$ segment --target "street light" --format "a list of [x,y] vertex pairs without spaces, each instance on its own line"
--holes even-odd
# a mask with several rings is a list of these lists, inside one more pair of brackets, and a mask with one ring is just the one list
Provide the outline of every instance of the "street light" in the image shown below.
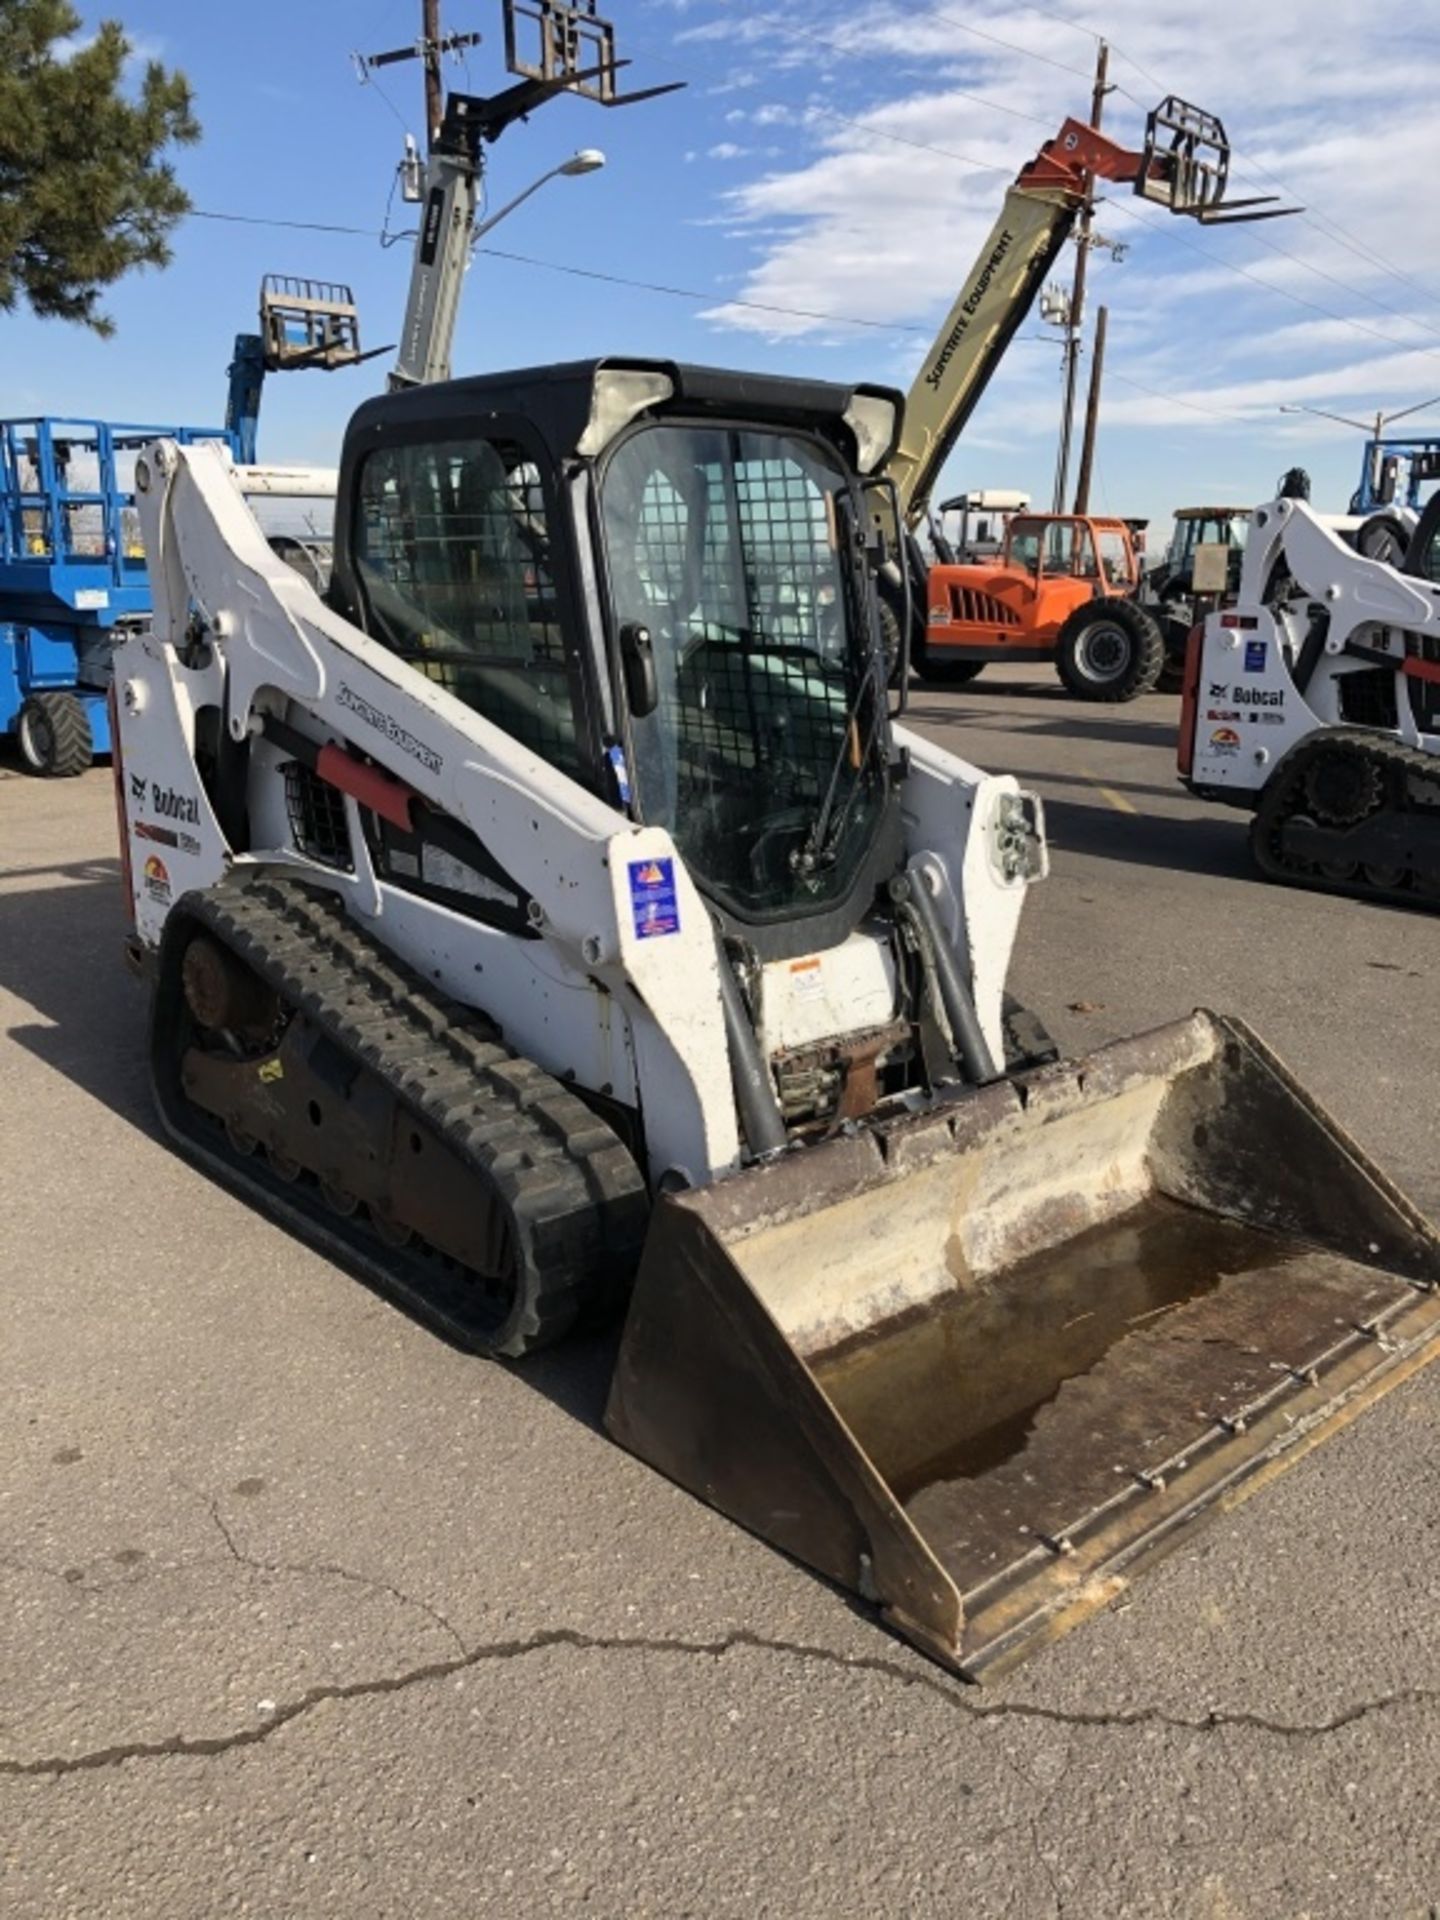
[[472,244],[476,243],[526,200],[552,179],[559,177],[575,177],[599,170],[605,165],[605,155],[599,149],[580,149],[569,158],[540,176],[496,212],[474,228],[472,235]]
[[[1426,401],[1388,414],[1378,409],[1373,424],[1299,403],[1281,403],[1279,411],[1286,414],[1308,414],[1345,425],[1365,434],[1371,443],[1367,464],[1367,477],[1362,484],[1362,492],[1355,498],[1363,500],[1366,489],[1381,498],[1384,462],[1381,442],[1388,426],[1440,404],[1440,395]],[[1385,557],[1377,554],[1370,557]]]
[[1281,403],[1279,411],[1286,414],[1306,413],[1352,427],[1377,440],[1382,438],[1386,426],[1440,404],[1440,395],[1424,402],[1387,414],[1378,410],[1373,423],[1359,421],[1324,410],[1298,403]]

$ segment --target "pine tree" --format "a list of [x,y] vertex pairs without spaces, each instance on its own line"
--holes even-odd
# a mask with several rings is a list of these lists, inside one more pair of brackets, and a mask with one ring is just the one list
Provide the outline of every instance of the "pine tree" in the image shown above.
[[23,301],[38,316],[66,319],[108,336],[114,324],[99,306],[103,291],[132,268],[169,264],[169,234],[191,204],[164,156],[168,147],[200,137],[185,76],[150,60],[137,89],[127,88],[125,71],[132,49],[119,22],[106,21],[90,39],[78,40],[82,20],[67,0],[0,0],[0,311],[12,311]]

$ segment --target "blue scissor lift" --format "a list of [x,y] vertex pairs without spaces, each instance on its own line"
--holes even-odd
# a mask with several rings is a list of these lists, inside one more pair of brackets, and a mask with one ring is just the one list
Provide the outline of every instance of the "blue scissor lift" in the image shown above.
[[126,632],[146,623],[152,604],[133,496],[134,460],[145,445],[162,436],[187,444],[210,438],[237,452],[235,437],[224,429],[108,423],[94,420],[46,417],[0,420],[0,734],[14,734],[24,764],[36,774],[79,774],[110,747],[107,701],[113,648]]

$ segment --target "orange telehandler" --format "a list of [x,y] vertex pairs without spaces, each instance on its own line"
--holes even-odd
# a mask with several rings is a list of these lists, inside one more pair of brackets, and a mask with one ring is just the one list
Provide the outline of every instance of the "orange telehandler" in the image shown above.
[[1127,700],[1155,685],[1164,665],[1163,637],[1154,619],[1129,598],[1139,584],[1136,559],[1126,523],[1059,516],[1016,518],[999,565],[927,567],[917,535],[938,477],[1068,237],[1096,179],[1131,185],[1138,195],[1209,225],[1276,217],[1286,211],[1269,199],[1226,200],[1230,150],[1221,120],[1171,95],[1149,116],[1141,149],[1126,149],[1089,124],[1071,118],[1021,171],[907,395],[901,440],[887,467],[896,500],[898,525],[887,529],[899,550],[882,576],[893,623],[904,628],[908,662],[921,678],[943,684],[973,679],[988,660],[1053,659],[1071,693],[1102,701]]

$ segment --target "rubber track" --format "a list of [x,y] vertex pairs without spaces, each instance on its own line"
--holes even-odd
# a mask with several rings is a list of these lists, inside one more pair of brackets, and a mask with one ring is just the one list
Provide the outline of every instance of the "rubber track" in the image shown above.
[[[205,928],[340,1048],[387,1084],[400,1104],[476,1173],[478,1208],[501,1199],[529,1274],[517,1309],[489,1337],[424,1296],[413,1276],[415,1257],[396,1256],[366,1230],[365,1270],[468,1346],[513,1356],[556,1341],[598,1297],[614,1295],[637,1264],[648,1218],[648,1200],[639,1168],[611,1128],[554,1078],[501,1044],[475,1013],[450,1001],[360,930],[334,899],[291,880],[268,875],[224,882],[205,893],[185,896],[172,916]],[[275,1199],[231,1153],[225,1176],[274,1213]]]
[[[1368,882],[1361,869],[1351,881],[1335,881],[1288,866],[1269,844],[1269,835],[1288,818],[1303,811],[1303,796],[1297,792],[1308,764],[1324,749],[1339,747],[1362,752],[1381,768],[1381,775],[1398,774],[1407,781],[1416,774],[1431,784],[1436,791],[1436,808],[1440,811],[1440,764],[1436,757],[1362,729],[1327,729],[1311,738],[1317,743],[1307,755],[1304,742],[1290,763],[1283,786],[1263,797],[1250,830],[1253,857],[1267,878],[1313,890],[1374,901],[1381,900],[1440,912],[1440,892],[1432,896],[1412,887],[1382,889]],[[1429,811],[1415,806],[1406,811]],[[1380,814],[1394,810],[1382,807]],[[1288,804],[1293,796],[1299,804]]]

